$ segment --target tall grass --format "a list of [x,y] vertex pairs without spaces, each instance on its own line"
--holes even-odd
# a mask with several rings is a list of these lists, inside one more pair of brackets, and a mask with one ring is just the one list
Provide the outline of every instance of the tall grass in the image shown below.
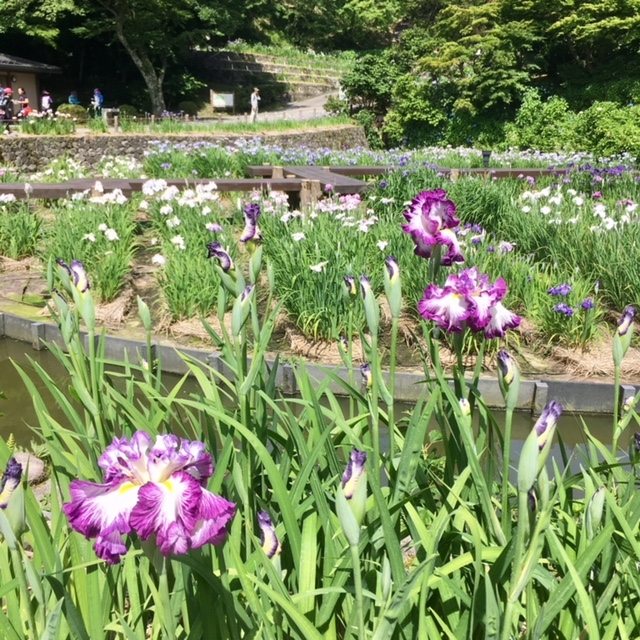
[[[586,447],[579,455],[580,471],[566,457],[546,461],[556,424],[548,415],[532,432],[519,454],[502,435],[477,389],[477,372],[444,372],[427,323],[423,395],[408,413],[394,418],[389,392],[395,381],[383,382],[376,345],[379,311],[374,297],[365,297],[367,355],[372,367],[366,385],[343,381],[330,369],[326,382],[315,383],[303,363],[293,371],[300,397],[288,400],[279,393],[280,365],[267,365],[266,350],[279,308],[267,303],[264,314],[257,307],[259,297],[274,298],[267,278],[261,278],[258,252],[250,281],[259,291],[237,298],[222,288],[219,295],[233,307],[233,324],[219,333],[205,325],[220,354],[220,367],[183,359],[200,390],[186,397],[181,391],[184,380],[165,389],[161,361],[153,368],[131,360],[117,364],[107,359],[95,320],[91,293],[79,294],[66,279],[68,304],[58,297],[55,313],[65,344],[51,348],[70,373],[73,402],[35,362],[35,380],[21,368],[17,371],[33,396],[40,432],[49,448],[53,486],[51,516],[44,515],[30,489],[24,486],[26,532],[13,534],[8,518],[0,517],[5,540],[0,549],[3,579],[0,625],[6,638],[52,637],[218,638],[502,638],[635,637],[639,632],[636,566],[640,559],[636,451],[622,452],[614,446],[622,432],[638,422],[634,397],[612,426],[612,446],[597,441],[584,424]],[[126,539],[130,549],[120,565],[108,566],[95,558],[89,542],[70,530],[59,504],[68,499],[71,479],[101,480],[97,460],[112,437],[129,436],[138,429],[202,440],[215,459],[215,471],[206,488],[238,504],[226,543],[169,558],[162,568],[134,535]],[[367,454],[366,467],[351,498],[340,479],[354,448]],[[259,536],[258,512],[269,512],[281,550],[270,558]],[[509,425],[518,393],[518,374],[513,368],[502,376]],[[443,440],[440,455],[424,451],[429,421],[436,420]],[[138,308],[148,335],[146,362],[153,362],[150,310],[141,302]],[[40,386],[44,384],[64,413],[62,421],[52,420]],[[618,369],[632,334],[617,335],[616,362]],[[336,383],[351,401],[344,408],[329,384]],[[396,309],[394,289],[401,282],[395,279],[387,290],[391,309]],[[11,452],[0,442],[0,463],[5,464]],[[380,446],[383,433],[389,433],[389,448]],[[352,372],[360,367],[346,356]],[[80,326],[90,333],[85,343]],[[15,493],[9,505],[20,504]]]

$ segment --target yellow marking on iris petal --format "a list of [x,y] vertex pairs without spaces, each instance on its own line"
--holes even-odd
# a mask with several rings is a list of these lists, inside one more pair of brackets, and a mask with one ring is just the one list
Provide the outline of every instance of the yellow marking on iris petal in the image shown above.
[[171,480],[172,479],[166,479],[162,484],[167,487],[168,490],[172,492],[173,492],[174,488],[174,486]]
[[123,494],[129,491],[135,487],[135,485],[134,484],[130,482],[126,482],[121,485],[118,490],[118,493]]

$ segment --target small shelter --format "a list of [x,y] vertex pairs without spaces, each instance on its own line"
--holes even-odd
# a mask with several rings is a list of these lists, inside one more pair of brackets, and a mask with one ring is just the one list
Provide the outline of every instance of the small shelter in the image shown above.
[[39,109],[39,76],[51,74],[59,74],[63,72],[59,67],[22,58],[0,53],[0,84],[4,87],[10,86],[14,91],[14,97],[17,92],[18,87],[23,87],[29,97],[32,108]]

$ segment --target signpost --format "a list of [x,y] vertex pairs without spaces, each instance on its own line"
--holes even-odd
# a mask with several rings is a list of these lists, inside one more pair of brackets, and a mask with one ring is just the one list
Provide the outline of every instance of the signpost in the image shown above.
[[219,109],[232,109],[233,114],[235,115],[235,93],[220,93],[210,90],[210,101],[214,112]]

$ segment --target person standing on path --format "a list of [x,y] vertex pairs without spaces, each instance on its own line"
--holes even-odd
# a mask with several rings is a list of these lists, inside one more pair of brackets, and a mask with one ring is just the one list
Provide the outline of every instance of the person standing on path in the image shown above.
[[260,97],[258,88],[254,88],[252,95],[251,93],[251,98],[250,102],[251,106],[251,123],[255,122],[258,114],[259,105]]

